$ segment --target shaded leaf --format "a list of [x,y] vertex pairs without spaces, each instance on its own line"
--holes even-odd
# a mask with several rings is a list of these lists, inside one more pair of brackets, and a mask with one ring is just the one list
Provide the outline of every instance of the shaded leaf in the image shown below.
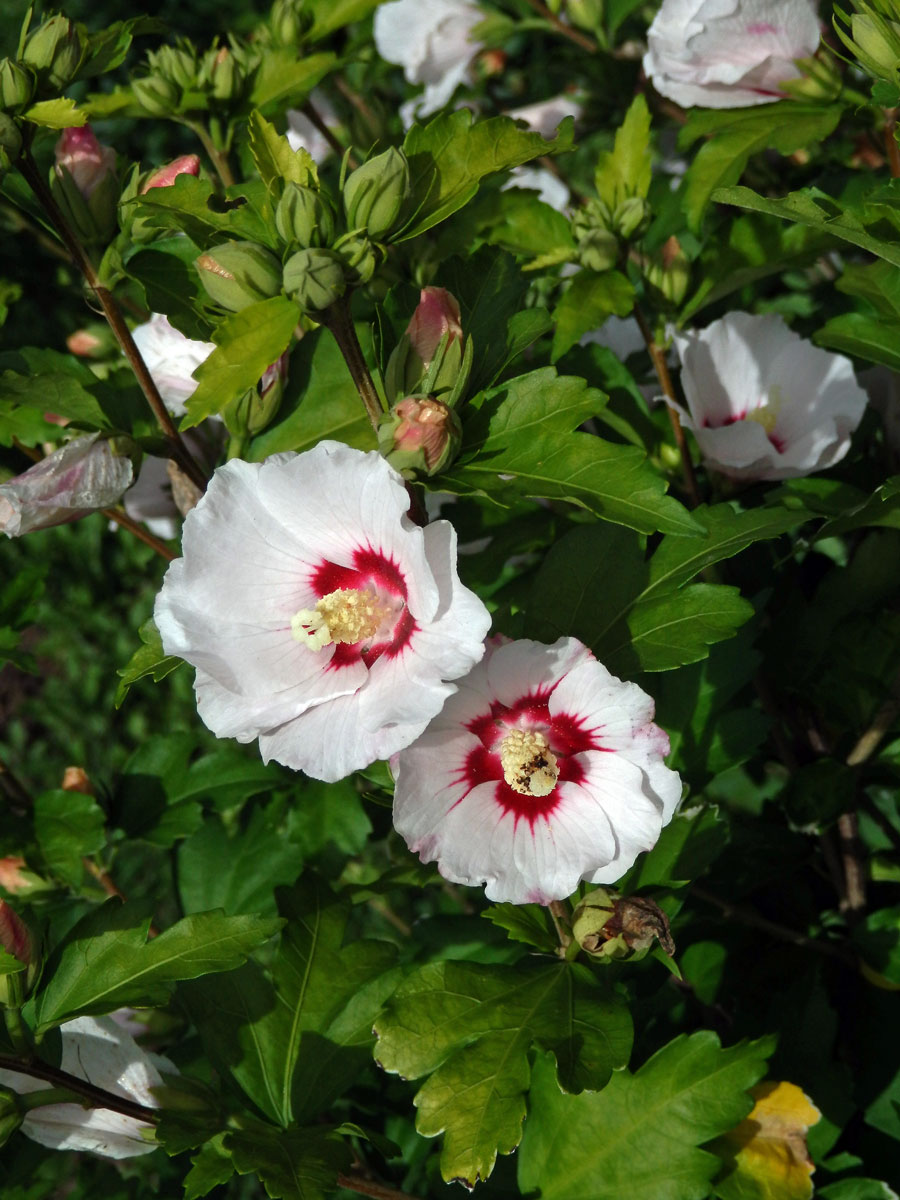
[[554,362],[576,344],[584,334],[601,326],[610,315],[627,316],[634,306],[634,289],[629,280],[621,272],[613,270],[602,272],[584,270],[575,275],[553,313],[556,326],[551,357]]
[[115,707],[119,708],[124,701],[132,685],[140,679],[149,675],[155,682],[159,682],[178,667],[183,665],[183,660],[175,656],[167,656],[163,649],[160,634],[151,617],[138,630],[142,645],[134,653],[126,666],[116,670],[121,679],[117,687],[114,699]]
[[34,800],[34,831],[47,871],[73,888],[80,887],[84,876],[83,857],[95,854],[106,845],[105,816],[93,796],[59,789],[41,794]]
[[807,1129],[819,1121],[821,1114],[797,1086],[787,1082],[764,1082],[750,1089],[755,1102],[752,1112],[737,1127],[715,1142],[712,1148],[723,1157],[729,1169],[728,1174],[717,1182],[714,1194],[722,1200],[809,1200],[813,1194],[812,1173],[814,1169],[806,1144]]
[[255,1123],[250,1129],[226,1134],[225,1145],[239,1174],[257,1174],[271,1200],[318,1200],[335,1190],[338,1173],[350,1164],[350,1152],[344,1140],[334,1131],[321,1126],[283,1131]]

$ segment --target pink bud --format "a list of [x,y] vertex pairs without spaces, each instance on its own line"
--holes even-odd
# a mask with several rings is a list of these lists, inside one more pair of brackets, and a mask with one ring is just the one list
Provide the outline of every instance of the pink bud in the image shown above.
[[32,955],[32,943],[30,934],[26,925],[15,911],[4,901],[0,899],[0,945],[6,953],[11,955],[25,965],[30,963]]
[[93,434],[70,441],[19,476],[0,485],[0,531],[11,537],[75,520],[88,513],[117,503],[133,478],[133,466],[129,457],[115,453],[109,441]]
[[430,364],[444,335],[450,333],[449,343],[462,339],[459,305],[454,296],[445,289],[437,287],[426,287],[421,290],[420,299],[406,332],[412,348],[421,359],[426,370]]
[[200,162],[198,156],[191,154],[181,156],[152,172],[144,183],[140,190],[142,195],[153,188],[171,186],[179,175],[185,174],[195,176],[199,176]]
[[113,148],[100,144],[89,125],[64,129],[56,145],[55,152],[57,173],[62,177],[62,171],[66,170],[71,176],[76,187],[84,198],[88,199],[102,180],[115,171],[116,154]]
[[22,870],[25,866],[25,861],[23,857],[16,855],[11,855],[0,858],[0,886],[11,894],[29,887],[28,880],[23,877]]
[[265,397],[275,385],[284,386],[288,376],[289,352],[285,352],[277,361],[266,368],[258,383],[258,390],[260,395]]
[[80,329],[69,335],[66,340],[66,345],[70,352],[80,357],[92,357],[95,351],[102,347],[101,339],[94,334],[84,329]]
[[[421,400],[409,397],[394,405],[392,412],[400,420],[394,433],[394,449],[405,452],[422,452],[426,468],[430,471],[438,465],[454,435],[451,411],[440,401],[428,399]],[[441,289],[425,289],[433,291],[441,291]]]

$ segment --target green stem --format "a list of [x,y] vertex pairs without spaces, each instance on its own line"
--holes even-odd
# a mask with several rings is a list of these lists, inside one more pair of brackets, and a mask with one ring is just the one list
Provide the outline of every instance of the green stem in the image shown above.
[[29,1045],[21,1015],[20,1008],[16,1005],[4,1008],[3,1014],[5,1027],[14,1049],[20,1053],[26,1052]]
[[140,353],[119,307],[109,290],[101,284],[95,266],[72,230],[45,183],[30,153],[26,152],[18,165],[36,197],[42,205],[88,285],[95,295],[112,330],[118,341],[157,420],[169,443],[169,454],[200,490],[205,490],[207,478],[190,453],[178,432]]
[[332,334],[337,342],[374,430],[378,430],[380,419],[384,411],[361,348],[350,312],[349,295],[345,295],[319,315],[319,320]]
[[219,148],[207,128],[201,122],[185,122],[201,143],[222,185],[226,189],[234,185],[236,181],[231,169],[226,151]]

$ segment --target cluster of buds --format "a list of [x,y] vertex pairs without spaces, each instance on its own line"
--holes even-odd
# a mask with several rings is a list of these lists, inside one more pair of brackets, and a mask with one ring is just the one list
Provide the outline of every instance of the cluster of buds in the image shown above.
[[472,344],[463,334],[458,303],[451,293],[438,287],[427,287],[421,290],[419,303],[405,332],[391,354],[385,371],[385,388],[391,408],[381,422],[378,433],[379,449],[395,468],[408,476],[415,472],[433,475],[455,459],[461,441],[461,428],[455,409],[463,394],[471,366]]
[[146,113],[156,116],[178,116],[189,112],[238,106],[245,97],[258,63],[258,56],[236,41],[229,47],[214,46],[201,55],[188,39],[180,39],[176,44],[163,46],[147,55],[147,74],[132,81],[132,92],[136,101]]
[[835,5],[835,30],[845,46],[853,53],[860,65],[869,75],[890,85],[898,95],[889,106],[894,107],[900,98],[900,0],[853,0],[854,11],[849,13]]
[[111,147],[101,144],[89,125],[65,129],[55,147],[55,165],[50,174],[50,186],[56,202],[81,240],[88,246],[106,246],[117,230],[117,208],[120,190],[116,172],[116,153]]
[[257,31],[254,39],[264,44],[296,50],[313,23],[313,19],[304,0],[275,0],[269,14],[268,22]]
[[625,959],[640,959],[648,953],[654,942],[658,941],[664,952],[670,957],[676,952],[667,917],[655,902],[646,897],[634,896],[623,897],[606,888],[597,888],[586,895],[576,908],[573,915],[572,934],[580,948],[598,961],[609,961]]
[[638,196],[628,196],[612,208],[603,200],[598,198],[591,199],[572,216],[572,231],[577,247],[578,260],[584,266],[595,271],[605,271],[615,266],[620,258],[621,244],[639,238],[646,229],[650,219],[650,210],[646,200]]

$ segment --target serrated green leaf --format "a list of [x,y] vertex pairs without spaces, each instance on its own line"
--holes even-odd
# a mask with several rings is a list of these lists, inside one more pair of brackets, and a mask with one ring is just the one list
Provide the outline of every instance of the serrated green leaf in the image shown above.
[[891,320],[884,316],[870,316],[856,311],[831,318],[814,336],[813,340],[818,345],[889,367],[893,370],[900,371],[900,319]]
[[248,127],[250,152],[260,176],[271,194],[277,199],[280,195],[282,182],[294,182],[300,185],[316,187],[317,182],[317,171],[315,163],[308,151],[301,147],[296,151],[292,149],[285,135],[279,135],[272,124],[255,109],[249,118]]
[[159,682],[178,667],[183,665],[183,660],[175,656],[168,656],[164,653],[159,632],[151,617],[138,630],[142,645],[134,653],[126,666],[118,669],[117,673],[121,678],[116,690],[114,702],[117,709],[122,705],[132,685],[138,680],[150,675],[154,682]]
[[215,1187],[225,1184],[233,1177],[235,1170],[232,1160],[224,1145],[225,1134],[220,1134],[204,1144],[191,1160],[193,1166],[184,1179],[184,1200],[198,1200],[206,1195]]
[[885,525],[894,528],[900,515],[900,476],[893,476],[860,503],[853,500],[843,503],[844,512],[823,525],[818,536],[822,538],[839,535],[860,527]]
[[291,370],[285,396],[276,419],[251,442],[248,456],[251,461],[261,461],[273,453],[289,450],[300,452],[311,448],[323,439],[332,438],[359,449],[375,449],[374,434],[337,343],[328,331],[319,329],[304,335],[291,357]]
[[83,126],[87,120],[87,114],[79,108],[73,99],[66,97],[39,101],[31,106],[22,114],[25,119],[43,127],[57,130]]
[[259,179],[226,188],[225,203],[216,193],[210,181],[183,172],[167,187],[152,188],[130,202],[135,216],[154,228],[180,230],[203,249],[220,240],[222,233],[233,239],[253,241],[274,249],[276,241],[267,189]]
[[384,1068],[410,1078],[430,1076],[416,1096],[417,1129],[427,1137],[446,1132],[440,1167],[445,1180],[458,1179],[470,1187],[490,1174],[498,1153],[510,1153],[520,1139],[529,1077],[528,1052],[532,1042],[555,1053],[561,1085],[574,1090],[603,1087],[613,1070],[627,1062],[632,1036],[630,1016],[620,1000],[602,988],[587,969],[573,964],[523,961],[512,967],[449,961],[426,964],[406,979],[376,1023],[376,1057]]
[[557,938],[549,923],[546,909],[540,905],[530,904],[495,903],[483,911],[481,916],[500,928],[504,929],[510,939],[528,944],[544,952],[553,952],[558,944]]
[[148,305],[153,312],[163,313],[178,330],[194,340],[207,341],[209,329],[208,324],[199,314],[199,309],[208,301],[193,263],[200,253],[199,247],[185,235],[180,234],[174,237],[159,238],[150,245],[137,247],[135,253],[125,258],[128,274],[143,286]]
[[689,1036],[682,1035],[662,1048],[636,1073],[618,1072],[602,1092],[570,1096],[560,1093],[549,1062],[542,1060],[535,1065],[528,1120],[518,1158],[518,1184],[525,1195],[539,1189],[542,1200],[569,1200],[576,1196],[590,1196],[592,1200],[651,1200],[704,1200],[721,1165],[719,1158],[697,1147],[738,1124],[753,1107],[747,1089],[760,1079],[774,1044],[769,1038],[723,1050],[714,1032],[702,1031]]
[[604,151],[599,154],[594,177],[598,196],[613,210],[626,199],[633,197],[646,198],[651,180],[650,133],[650,113],[644,96],[640,93],[629,106],[622,124],[616,132],[613,152]]
[[753,606],[741,596],[737,588],[725,585],[693,584],[678,592],[644,602],[634,608],[628,618],[630,643],[615,647],[609,652],[610,669],[620,669],[620,664],[633,653],[644,671],[665,671],[706,658],[708,646],[729,637],[755,614]]
[[262,57],[254,77],[250,101],[255,108],[276,110],[277,106],[283,107],[285,102],[297,105],[305,99],[316,85],[338,65],[337,56],[329,51],[299,56],[296,50],[268,48]]
[[601,326],[610,315],[627,316],[634,307],[635,293],[630,281],[618,271],[613,270],[602,272],[583,270],[574,277],[553,313],[553,318],[556,323],[551,359],[555,362],[582,338],[584,334]]
[[481,178],[541,156],[560,152],[571,147],[573,121],[567,117],[561,124],[555,138],[547,140],[538,133],[520,128],[512,118],[498,117],[473,123],[473,115],[467,108],[439,115],[426,126],[414,125],[406,135],[403,148],[410,164],[410,195],[407,207],[408,217],[393,241],[407,240],[428,230],[464,206],[476,194]]
[[679,142],[682,147],[688,146],[699,137],[708,133],[712,135],[693,160],[684,180],[684,207],[691,229],[698,229],[714,191],[737,182],[744,170],[751,155],[769,148],[787,156],[810,144],[818,144],[833,132],[844,111],[841,105],[826,106],[800,103],[792,100],[766,105],[764,113],[755,108],[720,110],[693,110],[681,132]]
[[658,530],[682,535],[698,535],[702,528],[678,502],[665,495],[665,482],[647,463],[644,454],[634,446],[614,445],[592,435],[572,431],[603,407],[606,398],[579,378],[558,376],[553,368],[545,368],[516,378],[488,393],[478,412],[470,417],[464,429],[462,454],[458,462],[435,479],[437,485],[452,492],[481,492],[499,504],[508,504],[525,496],[567,500],[607,520],[647,532]]
[[900,266],[900,245],[880,239],[866,232],[865,227],[854,213],[841,210],[841,206],[825,193],[813,188],[803,189],[776,200],[765,198],[745,187],[723,187],[716,190],[711,197],[714,201],[766,214],[821,230],[835,237],[864,249],[896,266]]
[[333,1130],[321,1126],[282,1131],[256,1123],[246,1130],[226,1134],[225,1145],[239,1174],[257,1174],[271,1200],[320,1200],[335,1190],[338,1173],[350,1164],[350,1152],[344,1140]]
[[62,790],[56,790],[40,794],[34,801],[34,831],[47,871],[73,888],[80,887],[84,875],[82,857],[93,855],[103,848],[106,842],[105,816],[93,796]]
[[0,405],[12,412],[16,406],[24,405],[65,417],[86,429],[109,429],[109,422],[99,402],[83,385],[74,372],[60,370],[22,375],[6,369],[0,376]]
[[299,317],[299,311],[295,303],[283,296],[276,296],[250,305],[241,311],[225,317],[212,334],[217,347],[195,371],[198,387],[186,403],[186,414],[181,423],[181,429],[191,428],[207,417],[221,412],[230,402],[256,386],[267,367],[276,362],[289,345]]
[[76,1016],[107,1013],[127,1005],[143,1006],[164,1003],[177,981],[230,970],[240,965],[252,950],[270,938],[282,924],[278,919],[249,916],[228,917],[220,912],[196,914],[183,919],[148,942],[149,918],[142,917],[136,907],[112,899],[82,918],[53,953],[44,973],[44,985],[30,1003],[36,1035],[41,1036],[53,1027]]

